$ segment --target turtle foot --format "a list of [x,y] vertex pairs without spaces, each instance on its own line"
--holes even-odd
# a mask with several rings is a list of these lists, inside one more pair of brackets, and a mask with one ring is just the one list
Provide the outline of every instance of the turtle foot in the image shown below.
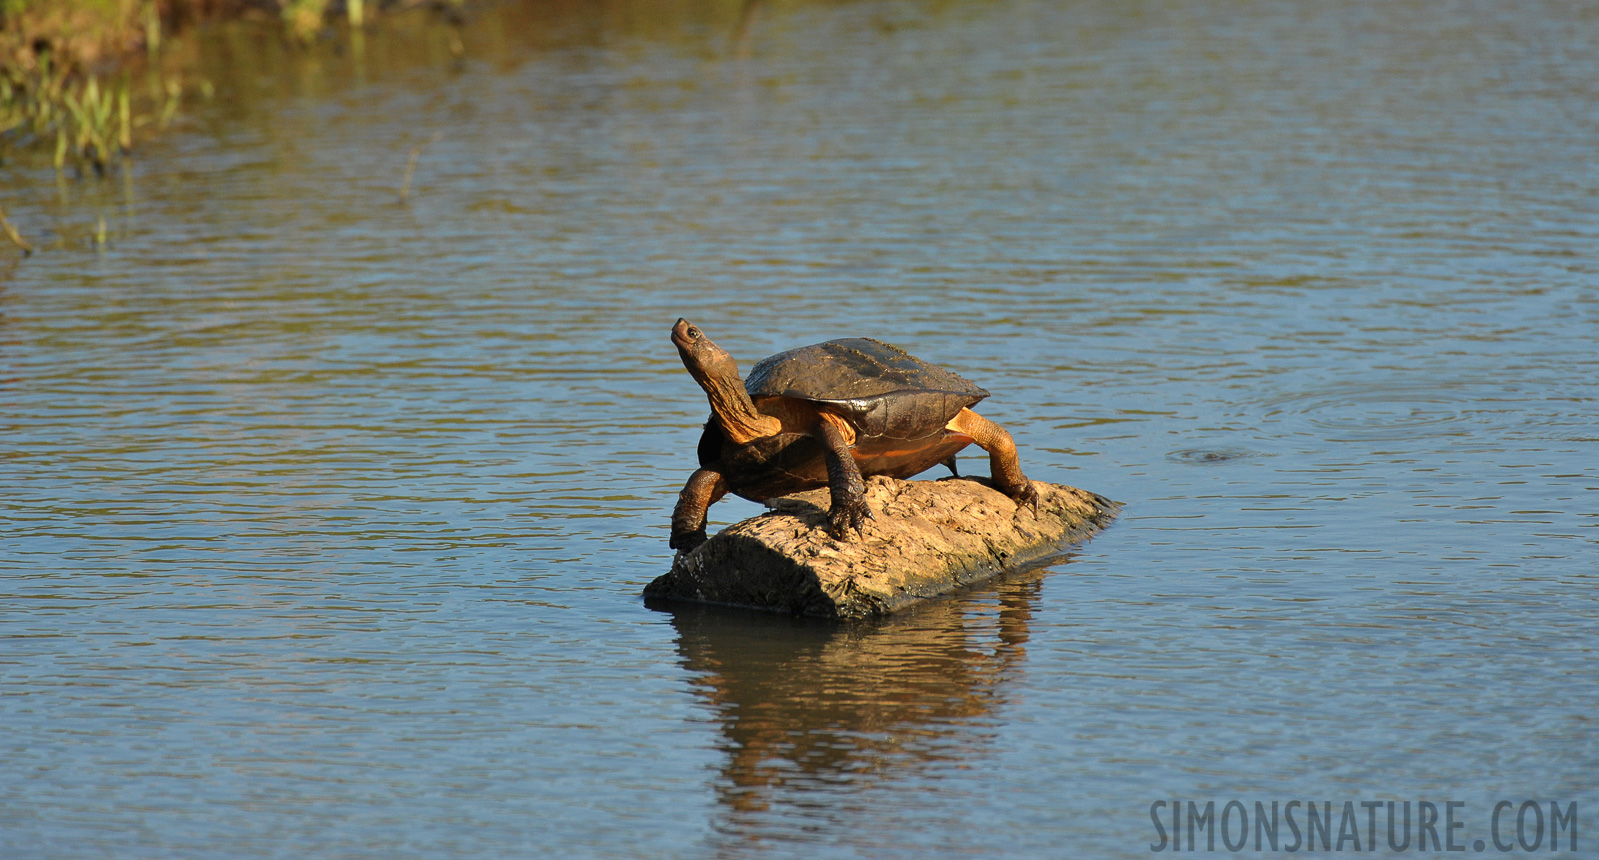
[[675,533],[670,536],[669,547],[684,553],[691,552],[707,541],[707,535],[704,529],[691,532]]
[[1039,493],[1031,481],[1027,481],[1020,491],[1011,496],[1016,503],[1018,512],[1025,506],[1029,509],[1034,516],[1038,516]]
[[848,540],[850,529],[858,534],[862,532],[867,521],[876,518],[863,498],[857,501],[842,503],[835,503],[829,513],[829,532],[837,540]]

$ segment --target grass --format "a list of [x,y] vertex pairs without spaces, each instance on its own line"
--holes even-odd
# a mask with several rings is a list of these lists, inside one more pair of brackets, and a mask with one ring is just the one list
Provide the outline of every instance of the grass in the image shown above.
[[30,149],[53,152],[56,169],[84,165],[103,175],[113,160],[132,151],[136,130],[149,125],[165,126],[172,119],[182,95],[174,80],[153,87],[147,96],[130,90],[131,68],[144,63],[155,69],[166,36],[183,24],[266,9],[277,13],[287,39],[306,44],[322,35],[331,15],[342,12],[352,27],[361,27],[378,5],[360,0],[0,0],[0,161]]
[[110,158],[131,151],[134,120],[126,77],[118,84],[104,83],[98,76],[76,76],[52,66],[47,60],[31,70],[9,67],[0,72],[0,137],[10,148],[33,145],[53,146],[55,167],[62,168],[69,157],[89,164],[102,174]]
[[[459,10],[466,0],[0,0],[0,163],[39,168],[50,162],[60,174],[74,170],[79,177],[104,176],[130,157],[138,141],[167,126],[176,116],[186,92],[182,82],[197,45],[179,31],[207,20],[245,16],[275,20],[285,41],[305,46],[326,36],[331,22],[343,18],[356,35],[381,12],[430,4],[439,9]],[[0,209],[0,246],[9,242],[28,256],[35,248]],[[412,151],[401,193],[402,202],[410,192],[411,177],[423,144]],[[212,84],[201,79],[197,94],[209,99]],[[106,244],[104,220],[94,236],[98,245]]]
[[130,86],[129,62],[152,57],[161,45],[162,15],[188,15],[195,0],[0,0],[0,159],[10,160],[31,149],[52,153],[57,170],[70,164],[90,167],[103,176],[110,162],[131,152],[136,130],[175,110],[173,94],[137,99]]

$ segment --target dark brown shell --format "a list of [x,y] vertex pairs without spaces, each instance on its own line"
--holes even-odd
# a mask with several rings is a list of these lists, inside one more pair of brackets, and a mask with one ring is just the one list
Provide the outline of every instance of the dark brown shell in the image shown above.
[[990,393],[958,374],[923,361],[897,347],[868,337],[835,340],[783,352],[765,359],[753,367],[744,384],[751,398],[785,397],[828,405],[867,435],[913,438],[942,427],[958,413],[987,397]]

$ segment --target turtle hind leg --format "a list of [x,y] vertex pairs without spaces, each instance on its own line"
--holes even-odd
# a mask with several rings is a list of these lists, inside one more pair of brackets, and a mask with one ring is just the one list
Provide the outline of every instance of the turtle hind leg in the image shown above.
[[693,473],[681,492],[673,513],[669,546],[674,549],[689,553],[706,541],[706,526],[708,507],[726,495],[728,489],[724,478],[720,473],[710,469],[702,468]]
[[954,477],[958,478],[960,477],[957,466],[957,461],[956,456],[952,454],[940,463],[949,469]]
[[1020,505],[1027,504],[1037,510],[1038,492],[1022,472],[1013,439],[1004,428],[964,407],[947,425],[949,429],[968,436],[980,447],[989,453],[992,479],[997,487]]

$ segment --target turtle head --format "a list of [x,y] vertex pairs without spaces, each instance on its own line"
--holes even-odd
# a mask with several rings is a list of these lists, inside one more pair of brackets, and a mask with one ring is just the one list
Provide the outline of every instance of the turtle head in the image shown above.
[[781,428],[778,419],[759,413],[748,395],[735,360],[706,336],[700,329],[685,319],[679,318],[673,328],[672,339],[686,368],[706,393],[714,416],[723,429],[726,436],[737,444],[744,444],[752,439],[772,435]]
[[720,348],[697,327],[685,319],[679,318],[672,329],[672,339],[685,366],[700,385],[709,392],[713,385],[719,386],[734,385],[742,392],[743,386],[736,361],[725,351]]

